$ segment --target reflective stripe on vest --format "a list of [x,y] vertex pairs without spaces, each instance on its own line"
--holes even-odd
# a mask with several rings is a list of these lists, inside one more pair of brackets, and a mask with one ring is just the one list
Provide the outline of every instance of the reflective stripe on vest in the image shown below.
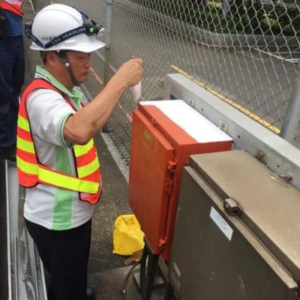
[[12,12],[18,15],[23,16],[22,9],[22,5],[24,1],[22,0],[4,0],[4,1],[0,3],[0,7],[5,10]]
[[[75,158],[77,177],[55,171],[39,163],[36,153],[26,109],[26,104],[28,95],[35,90],[40,89],[49,89],[60,92],[48,82],[41,79],[35,79],[27,88],[22,96],[19,110],[17,136],[17,165],[20,185],[27,188],[33,187],[40,183],[61,188],[79,192],[79,196],[81,200],[86,201],[93,204],[98,202],[101,194],[101,177],[99,159],[92,139],[85,145],[74,145],[73,152]],[[64,96],[64,100],[75,110],[68,99]]]

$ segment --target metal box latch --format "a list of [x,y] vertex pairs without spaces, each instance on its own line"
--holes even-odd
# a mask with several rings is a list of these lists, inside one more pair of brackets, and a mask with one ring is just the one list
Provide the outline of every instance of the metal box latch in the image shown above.
[[224,202],[224,206],[223,206],[225,210],[230,216],[234,216],[239,214],[242,210],[238,205],[236,201],[230,198],[226,198]]

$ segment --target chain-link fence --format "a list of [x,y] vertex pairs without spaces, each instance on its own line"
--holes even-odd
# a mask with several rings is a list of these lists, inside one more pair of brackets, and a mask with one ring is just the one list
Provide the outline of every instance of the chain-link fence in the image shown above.
[[[125,61],[134,56],[143,58],[145,71],[142,82],[143,99],[162,99],[164,76],[168,73],[178,72],[187,76],[203,87],[278,134],[281,128],[297,75],[296,64],[300,58],[300,13],[299,2],[271,0],[150,0],[113,0],[111,47],[106,53],[110,65],[104,72],[104,77],[109,78],[107,69],[112,73]],[[135,106],[130,93],[125,93],[108,124],[107,128],[127,158],[130,146],[131,114]],[[97,20],[105,21],[108,0],[84,1],[70,0],[65,2],[83,9]],[[300,148],[300,130],[298,129],[293,143]],[[104,53],[97,55],[104,58]]]

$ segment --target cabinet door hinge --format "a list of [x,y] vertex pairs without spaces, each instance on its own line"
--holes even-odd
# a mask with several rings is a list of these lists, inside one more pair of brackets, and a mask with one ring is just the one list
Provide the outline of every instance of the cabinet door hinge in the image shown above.
[[172,173],[174,173],[176,171],[177,163],[174,161],[169,161],[168,164],[168,171]]
[[171,194],[173,186],[173,181],[170,179],[166,179],[164,185],[164,191],[168,193],[169,194]]

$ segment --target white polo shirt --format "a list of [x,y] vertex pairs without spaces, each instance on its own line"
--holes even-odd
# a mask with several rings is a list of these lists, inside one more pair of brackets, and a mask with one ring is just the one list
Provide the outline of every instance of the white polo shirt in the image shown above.
[[[27,111],[37,155],[41,163],[50,168],[57,171],[76,176],[74,158],[71,149],[72,145],[64,140],[63,131],[66,120],[70,115],[74,114],[74,110],[66,103],[61,94],[51,90],[41,89],[33,92],[28,96],[27,105]],[[35,188],[26,189],[26,193],[24,209],[24,215],[27,220],[53,230],[66,230],[77,227],[90,220],[93,214],[94,206],[86,202],[81,201],[77,192],[67,190],[42,184],[38,184]],[[37,67],[36,71],[35,78],[41,78],[48,81],[59,90],[65,94],[75,107],[80,108],[80,104],[83,94],[75,88],[71,92],[42,67]]]

